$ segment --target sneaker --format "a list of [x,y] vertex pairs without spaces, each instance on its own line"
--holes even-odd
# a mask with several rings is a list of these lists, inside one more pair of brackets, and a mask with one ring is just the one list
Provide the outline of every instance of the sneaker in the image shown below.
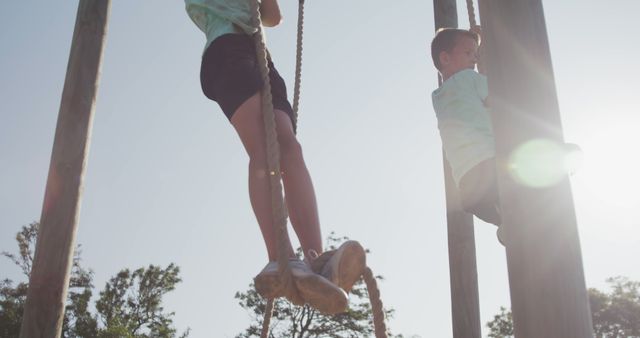
[[344,243],[336,250],[332,250],[324,253],[314,260],[312,265],[315,271],[335,284],[347,292],[349,292],[353,286],[360,278],[363,274],[366,267],[366,252],[359,242],[351,240]]
[[312,307],[325,314],[335,314],[345,312],[348,304],[348,298],[346,293],[336,285],[318,274],[312,271],[311,267],[304,262],[296,259],[289,262],[293,278],[301,297]]
[[263,297],[269,299],[284,296],[284,291],[280,280],[277,261],[270,261],[254,279],[254,283],[256,291]]

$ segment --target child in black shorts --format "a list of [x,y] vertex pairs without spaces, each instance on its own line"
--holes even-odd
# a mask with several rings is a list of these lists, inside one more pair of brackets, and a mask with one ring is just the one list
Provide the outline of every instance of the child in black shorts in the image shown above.
[[[201,73],[201,83],[204,94],[209,98],[216,101],[237,132],[249,157],[249,190],[251,203],[266,245],[269,262],[254,280],[259,293],[268,298],[279,297],[275,286],[278,280],[277,245],[272,217],[269,177],[267,171],[266,141],[261,103],[261,92],[263,85],[252,35],[258,31],[251,24],[250,0],[185,0],[187,12],[193,21],[207,35],[207,44],[202,58]],[[323,251],[318,213],[313,185],[302,154],[301,146],[295,135],[292,122],[293,112],[287,96],[285,83],[278,73],[273,62],[269,59],[268,64],[278,140],[280,148],[280,163],[286,203],[292,225],[300,241],[305,257],[304,261],[298,260],[289,242],[290,269],[302,297],[311,305],[325,313],[335,313],[344,311],[348,300],[344,290],[349,290],[357,278],[343,278],[341,283],[330,275],[322,276],[313,272],[309,266]],[[262,0],[260,7],[263,26],[275,26],[281,22],[280,11],[276,0]],[[347,242],[331,264],[338,266],[351,266],[334,260],[364,260],[364,250]],[[350,272],[333,273],[345,277]]]

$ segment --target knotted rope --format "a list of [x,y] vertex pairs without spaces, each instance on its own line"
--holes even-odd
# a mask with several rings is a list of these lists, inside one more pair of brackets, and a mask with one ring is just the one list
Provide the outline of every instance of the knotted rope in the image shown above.
[[466,0],[467,9],[468,13],[468,16],[470,24],[470,28],[472,29],[476,27],[477,26],[477,22],[475,16],[475,9],[474,5],[473,0]]
[[371,269],[367,266],[364,272],[363,277],[366,284],[370,302],[372,307],[374,328],[376,338],[387,338],[387,330],[385,322],[385,316],[380,294],[375,277]]
[[[257,58],[263,82],[263,88],[261,93],[263,117],[266,136],[267,158],[267,165],[270,181],[273,223],[276,229],[278,241],[278,261],[280,280],[280,285],[287,298],[295,304],[301,305],[305,302],[300,296],[294,284],[288,264],[289,259],[288,254],[289,240],[286,229],[287,225],[287,213],[282,192],[280,164],[280,156],[270,82],[266,47],[261,22],[259,4],[258,0],[251,0],[252,22],[253,26],[257,28],[254,38]],[[384,311],[377,283],[371,269],[367,266],[363,274],[372,307],[376,338],[387,338]],[[293,120],[294,130],[297,130],[298,113],[300,96],[304,10],[304,0],[299,0],[298,24],[295,79],[293,105]],[[266,304],[262,330],[260,338],[268,338],[269,334],[270,324],[274,306],[274,299],[269,299]]]
[[293,105],[292,104],[293,112],[293,122],[294,132],[297,132],[298,118],[298,113],[300,97],[301,81],[302,56],[303,46],[303,34],[304,12],[304,0],[299,0],[298,12],[296,54],[295,80],[294,84]]
[[288,263],[289,259],[288,254],[289,241],[287,234],[287,215],[282,192],[279,143],[278,142],[274,110],[273,106],[266,48],[262,28],[258,0],[252,0],[251,5],[253,26],[257,28],[257,32],[254,36],[258,63],[263,82],[263,88],[261,92],[263,118],[266,136],[267,166],[267,172],[269,177],[272,209],[272,221],[276,230],[278,245],[278,262],[281,290],[285,291],[287,297],[293,301],[301,299],[293,283]]
[[[473,0],[466,0],[466,3],[470,28],[469,30],[479,35],[481,32],[480,26],[477,24],[474,4]],[[484,49],[480,45],[479,52],[479,57],[477,65],[478,71],[482,74],[486,74],[483,60],[484,58]]]

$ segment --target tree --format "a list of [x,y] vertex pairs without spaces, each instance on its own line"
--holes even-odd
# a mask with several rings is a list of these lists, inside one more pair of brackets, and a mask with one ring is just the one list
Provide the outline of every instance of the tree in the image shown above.
[[[275,300],[269,338],[358,338],[370,336],[373,332],[372,311],[368,298],[365,283],[361,280],[351,289],[349,308],[347,312],[335,315],[324,315],[307,305],[301,306],[296,306],[282,299]],[[239,305],[251,314],[251,325],[242,333],[238,334],[235,338],[243,338],[260,337],[266,306],[266,300],[259,295],[251,283],[248,290],[236,293],[235,298],[239,301]],[[329,249],[335,249],[337,243],[349,238],[337,238],[333,233],[328,237]],[[391,319],[394,309],[385,309],[385,316]],[[402,338],[402,335],[394,336],[390,334],[390,337]],[[377,280],[383,280],[382,276],[377,276]],[[301,252],[299,248],[298,252],[299,256]]]
[[607,279],[607,283],[611,286],[612,292],[608,294],[603,293],[595,289],[589,289],[590,303],[594,325],[594,332],[598,338],[627,337],[640,337],[640,282],[631,281],[625,277],[614,277]]
[[487,323],[487,327],[490,329],[489,338],[508,338],[513,337],[514,333],[513,324],[512,313],[504,307],[500,307],[500,313],[494,316],[493,320]]
[[[600,338],[636,338],[640,337],[640,282],[631,281],[625,277],[614,277],[606,279],[612,291],[608,294],[591,287],[588,292],[595,337]],[[514,337],[513,324],[511,312],[502,307],[500,314],[496,315],[492,321],[486,324],[490,330],[489,337],[496,338],[503,338]]]
[[[170,263],[165,269],[152,265],[147,268],[140,268],[132,272],[127,269],[122,270],[106,284],[105,289],[100,292],[100,298],[96,303],[97,317],[106,328],[98,331],[98,337],[122,337],[124,332],[126,337],[175,337],[176,331],[172,325],[173,312],[165,314],[161,305],[162,297],[167,293],[175,289],[175,285],[182,280],[178,277],[180,268]],[[187,337],[189,332],[185,332],[181,337]]]
[[[68,292],[68,298],[63,321],[63,331],[67,337],[77,337],[75,322],[80,330],[78,334],[85,333],[85,327],[92,327],[92,321],[87,315],[86,309],[91,295],[93,272],[83,268],[80,264],[81,247],[79,245],[75,250]],[[0,337],[18,337],[28,289],[28,283],[24,282],[18,283],[14,288],[12,279],[4,279],[0,285]],[[15,255],[5,251],[1,253],[19,267],[26,279],[29,280],[32,264],[39,223],[33,222],[27,226],[23,226],[21,231],[17,233],[16,238],[20,254]]]
[[[166,268],[150,265],[146,268],[140,268],[132,272],[128,269],[124,269],[108,281],[95,304],[97,313],[93,314],[89,310],[93,289],[93,271],[84,269],[80,264],[80,245],[75,251],[69,286],[68,297],[63,321],[62,336],[71,338],[82,337],[115,338],[133,337],[138,338],[153,337],[171,338],[176,337],[176,330],[173,326],[172,318],[175,313],[163,313],[162,299],[165,294],[175,289],[175,285],[181,281],[178,267],[170,263]],[[28,288],[26,281],[16,285],[8,278],[0,283],[0,337],[18,337]],[[19,267],[28,280],[33,260],[33,250],[37,236],[38,223],[34,222],[22,228],[16,237],[19,249],[19,255],[3,252],[3,256],[7,257]],[[183,338],[188,336],[189,330],[179,336]]]

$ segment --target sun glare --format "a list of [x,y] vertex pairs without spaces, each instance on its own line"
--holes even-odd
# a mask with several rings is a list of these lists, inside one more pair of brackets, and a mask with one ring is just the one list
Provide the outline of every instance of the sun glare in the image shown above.
[[604,204],[624,208],[635,208],[640,207],[638,192],[640,188],[640,159],[638,153],[638,147],[640,143],[640,117],[634,117],[629,113],[624,118],[598,125],[581,132],[580,146],[584,154],[584,164],[576,175],[575,184],[581,184],[580,190],[586,191],[595,199]]
[[508,166],[509,172],[514,179],[521,184],[532,187],[537,188],[547,187],[555,184],[562,180],[566,175],[575,173],[581,165],[582,161],[582,152],[579,146],[571,144],[562,144],[546,139],[533,139],[521,145],[514,150],[509,159]]

